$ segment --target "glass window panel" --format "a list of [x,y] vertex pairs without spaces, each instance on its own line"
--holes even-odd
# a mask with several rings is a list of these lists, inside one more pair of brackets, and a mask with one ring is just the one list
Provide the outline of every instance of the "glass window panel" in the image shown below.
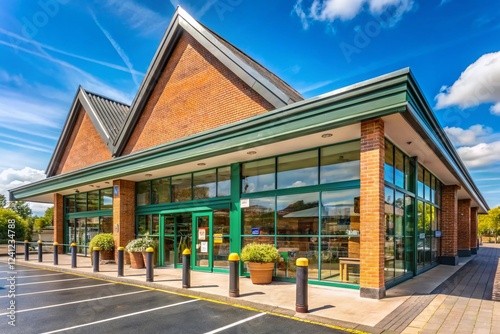
[[[310,193],[306,194],[301,194],[277,197],[278,220],[277,223],[277,234],[282,235],[312,235],[316,236],[313,241],[317,243],[318,227],[318,221],[319,211],[318,207],[319,193]],[[304,243],[309,244],[310,240],[306,237]],[[310,247],[302,247],[306,249]]]
[[192,249],[192,213],[185,213],[181,214],[175,216],[176,231],[177,241],[176,239],[177,247],[177,263],[182,264],[182,252],[186,249]]
[[386,140],[385,147],[385,154],[384,175],[384,180],[388,182],[394,184],[394,146]]
[[390,188],[386,187],[385,190],[385,211],[386,231],[386,235],[394,235],[394,215],[395,207],[394,190]]
[[413,197],[409,196],[405,196],[405,229],[404,233],[405,237],[404,243],[405,251],[405,255],[406,271],[413,271],[414,253],[414,236],[415,216],[414,209],[415,209],[414,205],[415,201]]
[[436,178],[432,175],[431,174],[430,191],[430,198],[429,200],[434,203],[435,203],[435,188]]
[[424,233],[425,231],[425,219],[424,208],[424,204],[422,201],[418,201],[418,233]]
[[405,175],[404,172],[405,172],[404,165],[404,156],[402,152],[398,149],[396,149],[395,152],[395,185],[399,187],[404,188]]
[[242,193],[250,193],[276,189],[275,188],[275,158],[268,159],[262,160],[245,163],[242,166]]
[[143,235],[147,233],[149,233],[149,215],[139,215],[138,218],[138,235]]
[[424,171],[423,167],[419,165],[418,168],[418,183],[417,181],[418,195],[419,197],[424,198]]
[[76,228],[75,223],[75,219],[70,219],[66,221],[67,225],[67,227],[66,234],[67,232],[66,239],[67,237],[66,242],[67,244],[71,244],[71,243],[75,242],[75,234]]
[[232,168],[228,167],[217,168],[217,196],[219,197],[226,196],[230,196],[231,192],[231,169]]
[[209,170],[202,171],[193,173],[193,183],[194,199],[212,198],[216,197],[216,190],[217,180],[216,169]]
[[427,235],[429,235],[431,230],[431,222],[433,218],[433,211],[431,210],[432,206],[427,203],[425,203],[425,231]]
[[295,278],[296,276],[296,260],[299,258],[307,258],[309,261],[308,269],[309,279],[318,279],[317,275],[318,262],[313,252],[309,250],[306,240],[310,238],[298,237],[277,237],[277,247],[280,254],[280,258],[277,264],[276,276],[280,277]]
[[404,211],[405,207],[404,194],[396,191],[395,194],[395,240],[395,251],[394,255],[395,277],[405,274],[405,252],[404,224]]
[[152,188],[152,204],[155,204],[170,203],[171,199],[170,178],[163,178],[161,179],[153,180],[151,190]]
[[[268,197],[266,198],[255,198],[250,199],[250,206],[243,209],[243,234],[250,235],[258,235],[262,242],[266,241],[273,244],[275,231],[274,225],[275,217],[275,197]],[[266,236],[270,234],[270,238]],[[272,242],[268,241],[272,239]]]
[[142,182],[138,182],[137,185],[137,192],[136,197],[138,206],[143,205],[147,205],[151,204],[150,201],[150,181],[144,181]]
[[410,157],[405,156],[405,189],[411,192],[415,192],[414,185],[414,175],[415,167],[414,160],[409,158]]
[[278,157],[278,172],[277,176],[278,180],[278,189],[298,187],[318,184],[318,150],[304,152]]
[[112,209],[113,207],[113,188],[107,188],[109,189],[105,189],[101,190],[100,195],[100,208],[101,210],[105,210]]
[[159,215],[157,214],[153,214],[152,217],[152,227],[151,234],[155,235],[159,234]]
[[[90,241],[95,235],[99,234],[99,218],[97,217],[90,217],[92,218],[87,218],[86,225],[86,245],[87,247]],[[90,248],[89,252],[93,251]]]
[[393,279],[395,276],[395,240],[394,236],[386,236],[385,240],[384,255],[385,253],[384,268],[384,272],[385,280],[387,281]]
[[179,202],[188,201],[192,200],[192,182],[191,178],[192,174],[187,174],[172,177],[171,185],[172,189],[172,196],[173,202]]
[[[359,232],[360,228],[359,209],[360,189],[350,189],[347,190],[322,192],[321,201],[322,201],[321,212],[322,217],[321,232],[322,236],[330,235],[333,236],[351,236],[355,241],[359,243]],[[356,252],[354,249],[349,253],[345,253],[343,256],[358,258],[359,256],[359,248]],[[322,239],[322,241],[327,242],[327,239]]]
[[439,207],[441,204],[441,183],[437,178],[436,180],[436,186],[435,197],[434,201]]
[[227,209],[223,210],[217,210],[213,211],[213,232],[214,234],[218,234],[229,235],[230,231],[230,224],[229,211],[230,210]]
[[87,196],[88,204],[88,211],[95,211],[99,209],[99,190],[94,191],[88,192]]
[[322,148],[320,151],[321,153],[320,163],[321,161],[320,174],[320,183],[322,184],[353,180],[358,180],[360,177],[360,141]]
[[428,234],[433,235],[433,231],[437,230],[436,210],[434,206],[428,205],[430,209],[430,224],[428,232]]
[[75,196],[76,202],[76,211],[78,212],[82,212],[87,211],[87,193],[79,193]]
[[431,175],[426,169],[425,173],[425,177],[424,194],[425,196],[423,197],[427,200],[430,200],[430,189],[431,179]]
[[66,196],[65,199],[65,207],[66,213],[71,213],[75,212],[75,196],[73,195],[69,196]]
[[104,217],[100,217],[100,222],[99,233],[113,233],[113,217],[111,216],[102,216]]

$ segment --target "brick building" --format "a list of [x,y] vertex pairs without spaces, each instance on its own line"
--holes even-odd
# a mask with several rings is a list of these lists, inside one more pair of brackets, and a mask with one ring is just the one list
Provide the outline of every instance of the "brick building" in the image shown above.
[[[275,269],[276,280],[295,280],[295,258],[309,258],[309,283],[360,289],[361,297],[383,298],[387,288],[441,264],[457,265],[459,256],[469,256],[477,251],[477,214],[488,212],[488,206],[437,120],[409,70],[405,69],[308,99],[228,42],[195,20],[180,8],[175,13],[133,102],[129,106],[79,88],[48,168],[46,179],[10,191],[10,199],[54,203],[54,241],[67,245],[76,241],[80,253],[88,255],[88,242],[96,233],[113,233],[117,247],[146,234],[158,240],[158,266],[182,267],[181,254],[186,247],[192,249],[192,270],[228,272],[227,256],[231,252],[240,252],[243,245],[253,241],[274,243],[282,256]],[[246,267],[242,264],[241,273],[246,276]]]

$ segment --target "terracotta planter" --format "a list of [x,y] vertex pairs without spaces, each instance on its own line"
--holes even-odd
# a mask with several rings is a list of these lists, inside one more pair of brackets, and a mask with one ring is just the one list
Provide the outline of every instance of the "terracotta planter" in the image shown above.
[[[102,251],[102,249],[99,253],[99,257],[100,261],[114,261],[115,259],[114,255],[114,251]],[[93,264],[93,250],[90,254],[91,262],[92,266]]]
[[275,264],[273,263],[254,263],[250,262],[247,264],[250,272],[250,277],[253,284],[268,284],[272,282],[273,273]]
[[136,269],[141,269],[145,267],[145,266],[142,253],[140,252],[131,252],[130,254],[129,252],[130,258],[130,262],[131,268]]

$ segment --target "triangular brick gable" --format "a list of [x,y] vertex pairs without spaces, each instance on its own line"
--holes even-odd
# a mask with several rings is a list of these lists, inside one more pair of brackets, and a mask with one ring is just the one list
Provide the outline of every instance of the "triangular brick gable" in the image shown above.
[[62,155],[57,163],[57,167],[55,175],[69,172],[97,163],[109,160],[113,157],[98,131],[96,129],[91,119],[82,106],[80,106],[75,116],[75,120],[69,134],[68,139],[62,151]]
[[168,142],[234,122],[274,109],[272,105],[213,56],[189,34],[184,33],[179,39],[153,90],[122,154],[124,155]]
[[302,100],[302,96],[283,81],[228,42],[195,20],[179,7],[176,11],[133,102],[123,127],[113,143],[114,148],[113,156],[121,156],[152,147],[168,143],[172,141],[248,118]]

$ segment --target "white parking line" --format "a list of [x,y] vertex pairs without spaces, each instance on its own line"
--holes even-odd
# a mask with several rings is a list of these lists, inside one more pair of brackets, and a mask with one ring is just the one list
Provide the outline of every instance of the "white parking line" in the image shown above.
[[204,333],[206,334],[211,334],[220,332],[227,329],[238,325],[254,319],[264,315],[267,313],[259,313],[255,315],[250,317],[228,325],[214,330],[212,331]]
[[[70,302],[59,304],[50,305],[46,306],[28,309],[20,310],[16,310],[16,313],[20,313],[25,312],[34,311],[42,309],[45,309],[57,307],[81,303],[94,301],[98,300],[119,297],[134,294],[135,294],[154,291],[152,290],[139,290],[141,291],[137,291],[126,293],[115,295],[100,297],[93,298],[89,299]],[[0,313],[0,316],[9,314],[9,312],[5,312],[7,313]]]
[[[24,269],[22,270],[15,270],[15,272],[19,272],[34,271],[39,271],[42,269]],[[10,273],[13,271],[0,271],[0,273]]]
[[[17,283],[14,285],[19,286],[29,285],[40,284],[51,283],[58,282],[69,281],[78,280],[89,279],[85,277],[81,278],[76,278],[66,279],[47,281],[32,282],[26,283]],[[8,285],[4,285],[4,287],[10,286]]]
[[[105,284],[90,285],[86,286],[82,286],[70,288],[60,289],[53,290],[43,291],[28,293],[20,294],[16,294],[16,297],[21,296],[31,295],[38,294],[49,293],[61,291],[74,290],[79,289],[96,287],[101,286],[112,285],[116,283],[103,283]],[[0,298],[6,298],[9,296],[0,296]]]
[[93,322],[75,326],[65,328],[52,331],[43,333],[41,334],[48,334],[66,331],[68,330],[90,326],[92,325],[124,318],[141,314],[154,311],[181,305],[198,301],[198,299],[192,299],[194,300],[190,300],[173,304],[163,306],[151,309],[140,311],[119,316],[101,320]]
[[[26,276],[16,276],[16,279],[26,278],[37,277],[53,276],[58,275],[63,275],[68,273],[53,273],[51,274],[47,274]],[[9,277],[2,277],[1,279],[9,279]]]

